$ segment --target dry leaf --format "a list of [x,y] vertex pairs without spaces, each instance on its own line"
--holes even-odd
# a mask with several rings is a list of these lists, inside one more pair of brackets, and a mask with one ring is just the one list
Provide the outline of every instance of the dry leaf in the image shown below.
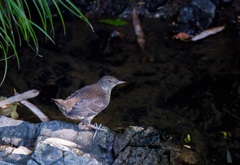
[[174,39],[186,40],[190,39],[190,35],[184,32],[181,32],[173,36],[173,40]]

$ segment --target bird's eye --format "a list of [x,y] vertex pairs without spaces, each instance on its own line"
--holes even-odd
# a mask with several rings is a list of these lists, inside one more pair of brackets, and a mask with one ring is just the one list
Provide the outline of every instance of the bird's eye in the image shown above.
[[108,80],[108,83],[112,83],[112,81],[110,80]]

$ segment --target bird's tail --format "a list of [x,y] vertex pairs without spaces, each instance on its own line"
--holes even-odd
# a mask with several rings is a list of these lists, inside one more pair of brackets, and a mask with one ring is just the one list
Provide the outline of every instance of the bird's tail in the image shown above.
[[67,103],[67,100],[59,99],[52,99],[56,102],[55,103],[63,113],[68,113],[69,111],[69,107]]

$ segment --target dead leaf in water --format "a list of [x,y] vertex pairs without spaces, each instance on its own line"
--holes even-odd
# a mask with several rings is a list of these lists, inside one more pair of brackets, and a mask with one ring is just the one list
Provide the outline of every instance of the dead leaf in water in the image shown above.
[[[12,103],[14,104],[9,104],[1,108],[0,109],[0,116],[9,116],[14,119],[18,119],[19,116],[17,112],[17,107],[18,103]],[[1,102],[3,100],[6,99],[5,97],[1,96],[0,99]]]
[[181,32],[173,36],[173,39],[179,39],[184,41],[187,40],[191,38],[190,35],[184,32]]
[[200,33],[193,37],[192,37],[188,34],[185,32],[181,32],[173,36],[172,39],[178,39],[184,41],[197,41],[205,38],[209,36],[220,32],[225,29],[225,26],[218,26],[220,27],[216,27],[208,29]]

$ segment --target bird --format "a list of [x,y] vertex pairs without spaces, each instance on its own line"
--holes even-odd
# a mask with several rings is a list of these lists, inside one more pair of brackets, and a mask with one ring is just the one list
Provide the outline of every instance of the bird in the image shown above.
[[92,119],[102,111],[109,105],[111,96],[111,92],[113,88],[117,85],[126,83],[125,81],[121,81],[116,78],[112,76],[104,76],[95,83],[91,85],[86,86],[76,91],[65,99],[53,99],[58,107],[66,117],[71,119],[80,121],[79,126],[80,128],[80,124],[82,124],[96,130],[104,130],[97,126],[91,124]]

